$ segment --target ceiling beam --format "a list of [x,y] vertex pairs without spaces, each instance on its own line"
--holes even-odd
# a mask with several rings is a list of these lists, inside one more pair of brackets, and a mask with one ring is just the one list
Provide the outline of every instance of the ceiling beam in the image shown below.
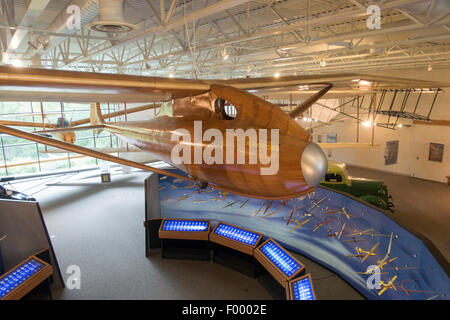
[[183,17],[174,20],[164,25],[155,26],[145,30],[136,32],[131,36],[123,40],[119,40],[117,44],[105,47],[89,54],[86,56],[81,56],[73,59],[66,64],[66,66],[81,62],[90,58],[91,56],[100,54],[106,51],[113,50],[129,44],[131,44],[156,34],[167,32],[176,28],[184,26],[184,25],[205,17],[222,12],[225,10],[247,2],[250,0],[222,0],[212,5],[195,11]]
[[[27,8],[25,14],[22,19],[19,25],[22,26],[29,27],[33,25],[45,9],[47,6],[50,0],[29,0]],[[6,63],[8,62],[8,54],[12,53],[19,48],[22,43],[26,37],[29,31],[28,29],[16,29],[13,34],[9,42],[8,47],[6,51],[6,55],[4,55],[3,62]]]

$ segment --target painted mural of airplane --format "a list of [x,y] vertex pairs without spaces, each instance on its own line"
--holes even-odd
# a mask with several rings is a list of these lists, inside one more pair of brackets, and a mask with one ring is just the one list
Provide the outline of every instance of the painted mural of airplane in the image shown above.
[[[181,170],[185,175],[156,168],[69,143],[0,125],[0,132],[58,148],[63,150],[198,183],[201,187],[208,185],[222,191],[255,198],[275,200],[293,198],[311,192],[320,182],[326,173],[328,161],[320,146],[310,141],[310,135],[295,120],[329,92],[338,93],[347,91],[368,93],[391,88],[440,88],[450,86],[442,83],[355,74],[344,74],[271,78],[219,80],[200,80],[176,79],[36,69],[25,69],[10,67],[0,67],[0,100],[5,101],[47,101],[92,103],[90,125],[48,130],[47,133],[72,132],[79,130],[105,130],[117,136],[122,140]],[[199,120],[202,124],[200,135],[210,129],[218,130],[225,136],[227,130],[279,130],[279,140],[276,148],[269,150],[279,152],[279,167],[275,174],[261,175],[262,170],[267,167],[248,145],[241,151],[234,150],[236,159],[242,151],[246,159],[256,155],[257,163],[197,163],[193,161],[186,163],[173,163],[171,155],[179,141],[171,141],[180,128],[195,138],[195,124]],[[106,122],[100,108],[100,103],[164,102],[159,116],[148,121]],[[312,95],[288,113],[271,103],[255,95],[259,91],[298,86],[307,85]],[[204,151],[210,144],[200,140],[184,142],[192,158],[197,150]],[[233,117],[227,114],[225,105],[232,105],[237,112]],[[258,145],[259,150],[272,145],[272,138],[268,137],[266,146]],[[365,79],[363,89],[354,79]],[[226,143],[220,146],[225,155]]]

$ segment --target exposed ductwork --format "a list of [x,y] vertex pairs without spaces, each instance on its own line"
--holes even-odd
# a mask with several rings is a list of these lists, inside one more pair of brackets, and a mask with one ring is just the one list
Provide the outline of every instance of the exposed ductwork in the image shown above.
[[110,33],[122,33],[131,31],[137,28],[135,25],[124,22],[123,9],[123,0],[98,0],[99,4],[100,12],[100,21],[97,21],[89,23],[88,27],[94,30],[99,32]]
[[[71,10],[67,10],[72,6],[78,6],[80,9],[80,27],[82,28],[98,16],[100,12],[98,2],[97,0],[72,0],[58,15],[49,26],[47,30],[52,33],[58,33],[71,34],[76,32],[77,30],[70,27],[68,22],[73,14]],[[44,50],[47,50],[52,48],[64,41],[65,37],[39,35],[39,36],[34,39],[29,41],[29,47],[24,56],[28,58],[40,53]]]

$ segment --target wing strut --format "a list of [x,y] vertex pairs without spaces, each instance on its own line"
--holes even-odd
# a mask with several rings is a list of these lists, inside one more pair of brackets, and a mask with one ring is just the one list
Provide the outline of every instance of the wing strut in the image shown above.
[[195,182],[195,180],[178,174],[155,168],[136,162],[124,159],[100,152],[96,151],[69,143],[45,137],[0,125],[0,132],[6,134],[17,137],[51,146],[65,150],[69,152],[77,153],[107,161],[108,161],[148,171],[190,181]]
[[309,98],[290,112],[289,111],[289,116],[293,117],[291,118],[295,118],[297,117],[303,113],[321,98],[334,86],[331,84],[327,84],[327,86]]

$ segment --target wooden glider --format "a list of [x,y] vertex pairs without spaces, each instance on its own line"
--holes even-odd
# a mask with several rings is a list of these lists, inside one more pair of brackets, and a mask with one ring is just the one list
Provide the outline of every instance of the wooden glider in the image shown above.
[[[138,149],[134,148],[95,148],[91,149],[90,149],[98,152],[110,154],[113,153],[127,153],[142,152]],[[67,151],[63,149],[52,149],[50,150],[39,150],[40,153],[45,154],[67,154]]]
[[450,87],[450,84],[437,82],[350,73],[298,76],[236,79],[228,80],[207,80],[175,79],[167,78],[80,72],[25,68],[6,67],[2,66],[0,70],[0,101],[37,101],[90,103],[94,101],[105,103],[141,102],[143,103],[167,101],[180,98],[196,96],[209,91],[212,84],[228,86],[243,90],[271,90],[278,91],[288,87],[297,86],[297,93],[300,85],[310,87],[303,92],[315,92],[323,88],[324,83],[332,84],[331,93],[341,90],[346,90],[352,93],[369,93],[375,90],[390,89],[425,89]]
[[25,127],[44,128],[57,128],[57,124],[45,123],[32,122],[20,121],[0,120],[0,125],[15,126]]
[[414,119],[413,124],[419,125],[423,125],[440,126],[450,126],[450,120],[437,120],[425,121],[415,120]]
[[[436,88],[445,86],[440,83],[352,74],[283,77],[278,79],[270,78],[226,80],[192,80],[47,70],[0,67],[0,101],[19,101],[100,102],[104,103],[127,102],[165,102],[158,117],[145,121],[105,122],[98,103],[92,105],[92,111],[88,126],[50,129],[46,133],[89,129],[104,130],[116,135],[122,140],[185,172],[187,177],[64,142],[0,125],[0,132],[77,153],[182,179],[199,182],[202,186],[207,183],[220,190],[254,198],[276,200],[293,198],[310,192],[322,180],[327,168],[327,158],[318,145],[310,142],[310,135],[291,117],[307,110],[313,103],[333,90],[344,88],[357,91],[385,89],[390,87],[421,88]],[[234,160],[230,163],[218,161],[210,164],[195,161],[197,149],[203,154],[210,144],[202,140],[174,141],[172,135],[181,129],[190,137],[196,137],[196,122],[202,122],[201,135],[209,129],[216,129],[224,138],[229,130],[276,130],[279,134],[277,144],[272,147],[272,136],[268,134],[266,146],[256,144],[256,149],[245,143],[244,150],[233,149]],[[296,109],[291,116],[283,112],[280,108],[244,90],[269,90],[298,85],[307,85],[314,94]],[[270,170],[272,163],[262,162],[257,153],[262,146],[267,149],[269,155],[279,154],[276,172],[262,175],[263,170]],[[178,163],[172,159],[172,151],[179,146],[188,146],[183,152],[190,161]],[[235,107],[236,117],[226,115],[224,100]],[[227,144],[223,143],[214,152],[225,156]],[[240,154],[245,156],[244,164],[234,161]],[[364,79],[365,88],[360,88],[361,84],[358,79]],[[249,163],[250,157],[256,157],[256,163]]]

